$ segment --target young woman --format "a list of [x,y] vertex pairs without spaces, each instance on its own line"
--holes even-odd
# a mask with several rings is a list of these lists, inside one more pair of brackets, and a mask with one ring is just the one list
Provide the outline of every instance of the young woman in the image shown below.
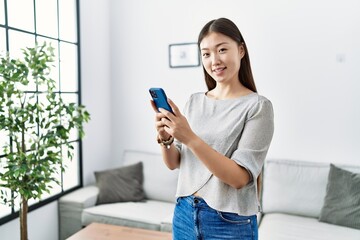
[[249,56],[245,42],[237,26],[230,19],[221,18],[208,22],[199,33],[198,43],[201,53],[204,72],[208,91],[193,94],[188,101],[182,114],[173,101],[168,100],[174,114],[161,108],[159,113],[154,103],[152,105],[156,113],[155,123],[158,134],[158,141],[162,147],[162,153],[165,164],[171,169],[179,168],[179,177],[176,197],[177,201],[173,221],[173,239],[178,240],[203,239],[207,240],[224,239],[232,239],[251,240],[258,239],[258,231],[256,215],[260,209],[257,180],[262,168],[273,134],[273,109],[270,101],[257,93],[251,70]]

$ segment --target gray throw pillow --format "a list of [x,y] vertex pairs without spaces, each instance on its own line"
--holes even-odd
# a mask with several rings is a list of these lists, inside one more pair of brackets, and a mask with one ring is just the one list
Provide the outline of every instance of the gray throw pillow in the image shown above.
[[118,168],[99,172],[95,172],[96,183],[99,189],[99,193],[97,201],[97,204],[110,203],[120,202],[135,201],[140,201],[145,198],[145,194],[143,190],[143,166],[142,161],[138,163]]
[[328,179],[326,194],[323,206],[320,213],[319,221],[324,222],[330,223],[347,227],[353,228],[360,229],[360,174],[353,173],[337,167],[331,163]]

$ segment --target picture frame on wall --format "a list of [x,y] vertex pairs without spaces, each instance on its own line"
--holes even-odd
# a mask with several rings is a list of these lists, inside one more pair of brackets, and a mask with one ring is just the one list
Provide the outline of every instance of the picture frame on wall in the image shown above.
[[170,44],[169,47],[169,64],[170,68],[175,68],[192,67],[196,67],[200,66],[200,60],[199,51],[197,43],[180,43],[176,44]]

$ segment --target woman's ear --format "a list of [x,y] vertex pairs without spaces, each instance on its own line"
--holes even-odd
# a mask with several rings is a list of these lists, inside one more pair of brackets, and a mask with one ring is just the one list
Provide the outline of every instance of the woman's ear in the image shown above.
[[245,55],[245,49],[242,43],[239,47],[239,53],[241,58],[243,58]]

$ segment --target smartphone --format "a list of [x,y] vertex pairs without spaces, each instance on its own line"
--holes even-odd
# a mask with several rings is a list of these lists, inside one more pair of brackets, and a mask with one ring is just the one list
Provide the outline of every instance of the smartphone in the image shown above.
[[161,108],[165,109],[173,113],[173,112],[167,100],[167,97],[164,90],[161,88],[150,88],[149,91],[152,98],[155,104],[158,109]]

